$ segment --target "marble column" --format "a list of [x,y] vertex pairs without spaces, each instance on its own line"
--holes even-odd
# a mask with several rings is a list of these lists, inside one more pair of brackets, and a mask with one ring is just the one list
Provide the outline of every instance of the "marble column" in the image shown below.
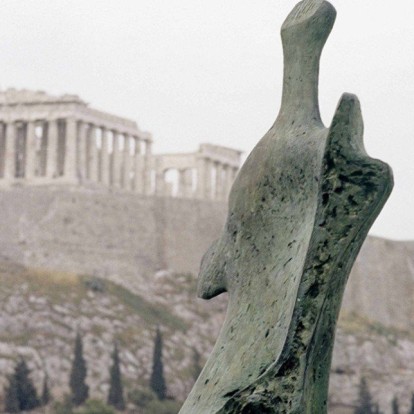
[[143,157],[141,153],[141,143],[138,137],[134,137],[135,141],[134,167],[135,168],[134,181],[134,185],[133,187],[134,191],[141,194],[144,193],[144,162]]
[[186,185],[185,174],[186,170],[178,170],[178,182],[177,197],[183,198],[184,196],[185,198],[186,188],[185,190]]
[[145,154],[143,157],[143,164],[144,162],[143,171],[143,186],[144,186],[143,190],[144,194],[153,194],[156,189],[156,180],[157,182],[156,173],[152,169],[152,165],[151,161],[152,157],[152,141],[146,139],[145,144]]
[[[35,175],[36,164],[37,146],[36,127],[36,123],[32,121],[27,122],[26,138],[26,142],[25,177],[27,179],[32,179]],[[40,156],[38,160],[37,175],[40,175]]]
[[224,180],[223,173],[224,169],[223,164],[222,164],[218,162],[216,164],[215,162],[216,170],[216,174],[215,181],[216,179],[215,190],[215,199],[220,201],[223,200],[224,196]]
[[17,123],[16,130],[16,139],[15,143],[16,143],[15,147],[16,155],[16,165],[15,178],[25,178],[27,149],[26,147],[27,139],[27,123],[22,121]]
[[16,136],[16,126],[15,122],[6,124],[6,140],[5,163],[5,169],[4,178],[10,180],[14,180],[16,171],[16,150],[15,146]]
[[97,137],[97,127],[91,123],[89,130],[88,136],[89,154],[89,172],[88,177],[90,181],[94,182],[98,182],[98,160]]
[[123,181],[123,188],[128,190],[131,189],[131,171],[132,159],[131,155],[132,147],[132,141],[131,137],[127,134],[125,134],[124,143],[124,159],[123,172],[124,176]]
[[47,122],[43,120],[42,122],[41,120],[41,132],[39,150],[38,164],[38,168],[37,172],[40,177],[46,177],[47,155],[48,135]]
[[232,168],[231,177],[232,183],[234,182],[238,173],[239,169],[238,167],[234,167]]
[[161,168],[157,168],[156,175],[156,187],[155,192],[157,196],[161,196],[161,197],[166,195],[165,175],[165,171]]
[[77,156],[78,162],[77,168],[78,170],[77,172],[80,183],[84,182],[87,177],[87,135],[89,127],[87,123],[82,121],[79,125],[78,142],[78,152]]
[[226,181],[225,188],[225,198],[227,201],[228,196],[229,196],[232,185],[234,180],[233,173],[233,167],[229,165],[226,165],[225,168],[226,173],[225,178],[225,183]]
[[188,169],[179,170],[179,174],[178,191],[177,195],[178,197],[187,198],[191,198],[192,196],[192,182],[193,178],[192,169],[186,168]]
[[5,167],[5,159],[6,153],[5,155],[6,149],[6,125],[4,122],[0,122],[0,178],[4,179]]
[[215,190],[213,183],[213,174],[214,162],[211,160],[207,159],[206,162],[205,184],[205,188],[204,199],[205,199],[209,200],[214,199],[215,194],[214,194],[213,190]]
[[120,150],[120,137],[118,132],[117,131],[113,131],[113,160],[112,183],[115,187],[119,187],[120,185],[121,179],[121,173],[122,157],[121,159],[122,154]]
[[197,198],[199,199],[203,199],[205,198],[206,190],[206,181],[207,179],[206,175],[207,169],[207,159],[203,158],[198,158],[196,162],[197,168],[197,186],[196,190]]
[[104,126],[102,129],[102,136],[101,159],[101,180],[104,185],[109,186],[110,184],[110,168],[109,145],[109,132]]
[[57,120],[48,120],[48,136],[47,155],[46,176],[49,178],[55,178],[57,174],[56,170],[57,164],[58,128]]
[[64,173],[65,179],[71,181],[77,181],[77,175],[76,171],[77,163],[76,157],[77,153],[77,123],[76,119],[71,117],[66,119],[66,129],[65,150]]

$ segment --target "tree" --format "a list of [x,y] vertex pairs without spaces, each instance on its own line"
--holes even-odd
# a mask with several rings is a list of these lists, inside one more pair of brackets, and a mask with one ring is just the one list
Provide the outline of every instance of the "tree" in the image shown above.
[[110,371],[110,386],[107,400],[108,404],[121,411],[125,410],[125,405],[123,393],[123,387],[121,375],[119,354],[117,344],[115,344],[114,350],[112,354],[112,365]]
[[414,394],[413,392],[411,399],[411,406],[410,410],[408,414],[414,414]]
[[81,337],[78,331],[76,338],[74,352],[74,358],[70,375],[70,386],[72,401],[75,406],[79,406],[87,400],[89,393],[89,388],[85,381],[87,374],[87,369],[86,362],[83,356],[83,347]]
[[43,384],[41,400],[41,404],[44,406],[48,404],[50,402],[51,398],[51,397],[48,384],[48,378],[47,373],[44,377]]
[[372,398],[366,381],[365,378],[361,378],[359,389],[359,393],[358,404],[354,412],[356,414],[374,414],[374,408],[372,402]]
[[162,354],[163,346],[163,341],[161,332],[158,326],[157,328],[156,335],[154,342],[153,364],[151,376],[150,381],[150,387],[161,401],[166,398],[166,385],[164,377],[163,368]]
[[16,365],[14,374],[17,388],[17,397],[19,404],[20,410],[24,411],[28,411],[36,408],[40,406],[40,403],[35,386],[30,378],[30,371],[24,359],[22,357]]
[[8,377],[9,383],[5,391],[5,408],[7,412],[12,413],[23,411],[30,411],[40,406],[40,402],[38,398],[36,389],[33,384],[30,378],[30,371],[24,359],[22,358],[17,362],[12,375]]
[[19,403],[17,395],[17,387],[16,380],[14,375],[10,375],[8,378],[8,385],[5,389],[5,411],[8,413],[17,413],[21,410],[20,409]]
[[399,414],[399,405],[398,400],[395,396],[392,401],[392,414]]

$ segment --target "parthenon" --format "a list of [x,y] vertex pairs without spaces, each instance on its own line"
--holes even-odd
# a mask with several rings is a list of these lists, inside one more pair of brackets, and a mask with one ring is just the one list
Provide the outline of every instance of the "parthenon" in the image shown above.
[[8,89],[0,92],[0,186],[56,184],[93,185],[120,189],[146,195],[192,198],[214,200],[224,200],[227,196],[236,174],[240,166],[241,152],[230,148],[208,144],[201,144],[198,152],[182,154],[167,154],[157,155],[152,153],[153,140],[150,133],[141,131],[134,121],[94,109],[76,95],[51,96],[42,91]]

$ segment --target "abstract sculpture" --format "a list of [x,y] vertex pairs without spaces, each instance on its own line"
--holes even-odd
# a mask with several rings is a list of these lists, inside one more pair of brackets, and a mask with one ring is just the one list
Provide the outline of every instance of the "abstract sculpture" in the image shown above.
[[391,169],[382,162],[368,157],[362,143],[363,125],[358,99],[354,95],[343,94],[329,129],[323,127],[318,108],[318,79],[320,55],[335,20],[336,12],[331,4],[322,0],[304,0],[293,9],[281,28],[285,63],[282,105],[276,122],[248,157],[231,190],[227,223],[220,239],[216,241],[203,258],[199,280],[198,293],[201,298],[209,299],[225,291],[229,294],[228,311],[220,335],[208,361],[182,409],[180,414],[289,413],[323,414],[327,412],[327,398],[329,374],[336,322],[349,272],[370,227],[379,213],[391,191],[393,184]]

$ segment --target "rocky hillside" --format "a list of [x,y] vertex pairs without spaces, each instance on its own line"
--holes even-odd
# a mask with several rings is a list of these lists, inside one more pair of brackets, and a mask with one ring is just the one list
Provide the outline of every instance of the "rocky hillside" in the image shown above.
[[[18,355],[24,356],[32,369],[35,382],[39,387],[46,371],[51,380],[53,394],[58,397],[66,392],[76,330],[82,333],[88,367],[88,380],[94,397],[104,397],[107,391],[111,349],[116,339],[120,344],[123,374],[127,389],[146,386],[150,375],[153,341],[156,326],[160,326],[165,339],[164,360],[169,393],[179,400],[184,398],[193,384],[193,357],[195,348],[206,359],[219,331],[225,310],[225,297],[208,303],[195,299],[195,278],[190,275],[177,275],[167,272],[159,272],[143,286],[139,294],[107,280],[68,273],[31,269],[5,261],[0,266],[0,376],[0,382],[4,383],[6,374],[11,371]],[[368,381],[374,397],[382,406],[384,413],[388,413],[392,396],[398,396],[403,407],[407,408],[414,386],[414,335],[402,330],[392,329],[352,314],[343,313],[336,341],[331,383],[330,412],[334,414],[351,414],[360,379],[363,375]]]
[[212,305],[198,302],[195,298],[195,285],[193,277],[186,275],[173,275],[165,272],[157,274],[152,281],[145,286],[139,296],[112,282],[73,274],[29,269],[9,263],[2,263],[0,267],[0,376],[0,382],[4,383],[6,374],[11,371],[18,355],[24,356],[32,369],[35,382],[40,387],[44,375],[47,371],[51,381],[53,394],[57,396],[66,393],[76,330],[80,331],[83,338],[85,355],[89,367],[88,378],[93,396],[106,396],[111,350],[116,339],[121,351],[122,369],[127,388],[146,386],[150,375],[154,334],[157,326],[161,328],[165,341],[164,348],[165,370],[169,393],[180,400],[184,398],[193,384],[193,357],[195,349],[204,356],[208,354],[221,324],[224,311],[224,301],[217,301]]
[[341,316],[336,337],[330,384],[331,414],[353,414],[353,408],[357,395],[360,380],[363,376],[367,381],[374,401],[378,402],[384,414],[391,414],[391,399],[397,396],[403,413],[408,412],[411,401],[411,396],[414,391],[414,333],[389,327],[352,314]]

